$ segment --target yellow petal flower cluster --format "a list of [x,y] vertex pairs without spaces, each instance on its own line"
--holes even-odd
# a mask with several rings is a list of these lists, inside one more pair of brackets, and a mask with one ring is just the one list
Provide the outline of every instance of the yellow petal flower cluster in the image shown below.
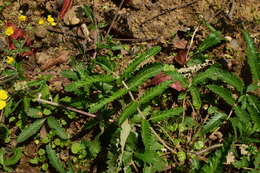
[[48,15],[47,18],[48,23],[52,26],[56,26],[58,24],[54,21],[56,20],[50,15]]
[[18,18],[19,21],[23,21],[22,22],[27,20],[27,16],[23,15],[20,15]]
[[5,106],[6,108],[6,103],[7,105],[6,100],[8,98],[8,94],[7,91],[6,91],[2,89],[0,89],[0,110],[2,110]]
[[14,31],[13,27],[10,26],[6,28],[5,33],[7,36],[10,36],[14,34]]
[[41,25],[45,24],[45,20],[41,18],[40,20],[39,18],[38,24]]
[[9,64],[13,64],[14,60],[15,61],[13,57],[9,56],[7,56],[6,59],[6,63]]

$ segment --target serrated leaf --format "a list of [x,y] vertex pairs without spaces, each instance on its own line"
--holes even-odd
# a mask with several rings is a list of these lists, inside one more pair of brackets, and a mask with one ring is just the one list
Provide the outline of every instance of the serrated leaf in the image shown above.
[[141,70],[138,74],[131,78],[129,82],[128,83],[128,87],[131,89],[129,90],[134,90],[144,82],[150,78],[156,75],[157,74],[158,74],[163,70],[163,66],[160,64],[153,64],[147,68],[144,68],[144,70]]
[[200,96],[200,92],[198,88],[194,87],[190,87],[189,90],[191,94],[192,98],[192,103],[196,110],[199,110],[200,109],[202,104]]
[[243,81],[238,77],[233,74],[226,71],[222,69],[214,67],[211,67],[204,72],[199,73],[198,75],[193,78],[192,84],[195,86],[199,84],[204,82],[209,79],[214,80],[221,80],[224,82],[225,82],[234,87],[241,93],[244,91],[245,87],[245,85]]
[[139,104],[141,105],[146,103],[153,99],[155,97],[161,95],[168,87],[169,89],[169,86],[172,82],[172,80],[168,80],[164,82],[163,82],[156,86],[148,90],[143,94],[139,100]]
[[231,94],[230,90],[226,89],[227,88],[220,87],[216,85],[207,85],[208,88],[213,92],[225,100],[228,104],[232,105],[236,102],[235,101],[232,97],[232,92]]
[[189,86],[189,82],[188,81],[183,75],[176,71],[173,71],[169,72],[164,72],[167,74],[171,76],[174,81],[179,81],[182,85],[182,87],[187,88]]
[[153,115],[152,116],[150,119],[152,122],[156,122],[168,119],[169,118],[174,117],[181,114],[182,113],[184,109],[180,107],[171,109],[167,110],[161,111],[158,112]]
[[222,123],[225,118],[227,118],[227,115],[223,113],[217,112],[219,113],[214,113],[216,114],[212,116],[206,123],[203,127],[201,133],[204,134],[205,134],[211,131],[217,127]]
[[52,149],[50,144],[46,145],[46,148],[47,156],[51,165],[55,168],[57,172],[62,173],[66,173],[66,171],[62,163],[58,157],[57,156],[56,152]]
[[249,105],[247,107],[247,111],[248,111],[251,118],[255,125],[257,129],[260,129],[260,113],[258,112],[257,111],[253,106]]
[[125,107],[120,115],[118,122],[120,126],[129,116],[130,116],[136,112],[138,105],[138,103],[136,102],[131,102],[130,104]]
[[65,131],[60,125],[59,122],[54,118],[56,117],[51,116],[47,118],[47,123],[50,128],[55,130],[56,134],[62,139],[66,139],[65,140],[69,138],[69,136]]
[[250,68],[250,69],[252,76],[253,83],[257,83],[259,81],[260,77],[260,66],[258,57],[256,49],[253,41],[250,37],[248,33],[244,31],[242,31],[243,36],[247,46],[246,49],[247,62]]
[[112,73],[113,72],[116,65],[109,57],[105,56],[97,56],[95,60],[94,59],[94,63],[98,64],[99,65],[105,70],[108,72]]
[[76,72],[69,70],[65,70],[61,72],[61,75],[64,77],[74,80],[78,80],[78,76]]
[[245,124],[249,122],[250,122],[250,117],[248,113],[247,114],[246,110],[243,109],[238,106],[237,106],[233,108],[235,111],[235,113],[242,123],[243,122]]
[[122,77],[126,78],[130,77],[137,67],[139,65],[145,60],[149,58],[150,57],[155,55],[161,51],[161,47],[157,46],[154,47],[148,50],[144,53],[142,54],[138,57],[132,62],[131,62],[125,70],[122,75]]
[[210,33],[206,39],[200,44],[196,52],[197,53],[202,52],[220,43],[221,43],[221,41],[225,40],[225,39],[219,31],[213,31],[215,32]]
[[13,155],[9,158],[5,158],[4,163],[5,166],[9,166],[14,165],[18,162],[19,162],[20,158],[21,160],[22,154],[22,150],[23,152],[22,148],[15,148]]
[[121,97],[127,93],[129,91],[126,89],[121,89],[113,93],[110,97],[106,98],[103,99],[98,102],[91,105],[89,111],[91,113],[95,113],[105,106],[107,104],[114,101],[115,100]]
[[28,116],[32,118],[42,118],[43,117],[43,113],[42,110],[35,108],[29,108],[26,110],[25,111],[27,115]]
[[146,151],[152,150],[153,149],[152,144],[153,146],[153,140],[154,142],[152,134],[150,127],[150,124],[148,123],[149,122],[143,119],[141,125],[142,132],[141,130],[141,132],[143,141],[145,148]]
[[32,136],[38,132],[45,121],[47,119],[43,118],[45,119],[39,119],[35,121],[30,125],[29,126],[28,128],[23,129],[21,133],[19,135],[17,139],[17,143],[21,143],[25,141]]

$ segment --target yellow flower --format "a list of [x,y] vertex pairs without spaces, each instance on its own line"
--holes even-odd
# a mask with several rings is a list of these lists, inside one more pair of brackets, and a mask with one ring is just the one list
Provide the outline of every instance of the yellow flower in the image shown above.
[[22,22],[27,20],[27,16],[23,15],[20,15],[18,18],[19,21],[23,21]]
[[43,19],[39,19],[38,23],[39,25],[43,25],[45,22],[45,20]]
[[51,24],[50,22],[51,26],[56,26],[58,24],[55,22],[51,22]]
[[13,27],[10,26],[6,28],[5,33],[8,37],[9,36],[13,35],[14,31]]
[[50,24],[54,22],[55,22],[54,18],[50,15],[47,16],[47,20]]
[[15,61],[13,57],[9,56],[7,56],[6,63],[9,64],[13,64],[14,60]]
[[2,100],[6,100],[8,98],[8,94],[7,91],[3,90],[4,89],[0,89],[0,99]]
[[6,108],[6,101],[0,100],[0,110],[2,110],[5,106]]

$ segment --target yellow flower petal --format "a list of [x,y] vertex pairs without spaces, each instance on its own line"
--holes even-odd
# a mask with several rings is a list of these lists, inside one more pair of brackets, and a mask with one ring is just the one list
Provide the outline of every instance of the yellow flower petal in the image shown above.
[[3,90],[4,89],[0,89],[0,99],[2,100],[6,100],[8,98],[8,94],[7,91]]
[[13,64],[14,60],[15,61],[13,57],[9,56],[7,56],[6,63],[11,64]]
[[50,22],[51,26],[56,26],[58,24],[55,22],[51,22],[51,24]]
[[26,21],[27,20],[27,16],[23,15],[20,15],[18,18],[19,21]]
[[6,28],[5,33],[8,37],[9,36],[13,35],[14,31],[13,27],[10,26]]
[[50,15],[48,15],[47,18],[47,20],[50,24],[54,22],[55,21],[53,17]]
[[46,22],[45,21],[44,19],[39,19],[38,24],[42,25]]
[[0,100],[0,110],[2,110],[5,106],[6,108],[6,101]]

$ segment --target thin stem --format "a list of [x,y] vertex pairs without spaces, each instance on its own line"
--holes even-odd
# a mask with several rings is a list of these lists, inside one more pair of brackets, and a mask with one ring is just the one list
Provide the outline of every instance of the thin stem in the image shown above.
[[[119,15],[119,13],[117,13],[114,17],[112,21],[106,34],[105,38],[107,38],[113,26]],[[124,0],[121,0],[119,7],[119,11],[122,7],[124,2]]]
[[223,146],[223,144],[216,144],[214,145],[213,145],[207,148],[202,150],[195,153],[196,155],[200,155],[214,149],[219,148]]
[[150,128],[152,132],[155,136],[161,143],[164,147],[168,149],[171,153],[176,154],[176,152],[163,141],[165,140],[161,139],[161,138],[155,131],[152,127]]
[[96,117],[98,117],[94,114],[93,114],[77,109],[72,107],[66,106],[61,104],[46,100],[39,98],[37,98],[37,101],[40,103],[48,104],[54,106],[61,107],[74,112],[80,113],[80,114],[95,118]]

